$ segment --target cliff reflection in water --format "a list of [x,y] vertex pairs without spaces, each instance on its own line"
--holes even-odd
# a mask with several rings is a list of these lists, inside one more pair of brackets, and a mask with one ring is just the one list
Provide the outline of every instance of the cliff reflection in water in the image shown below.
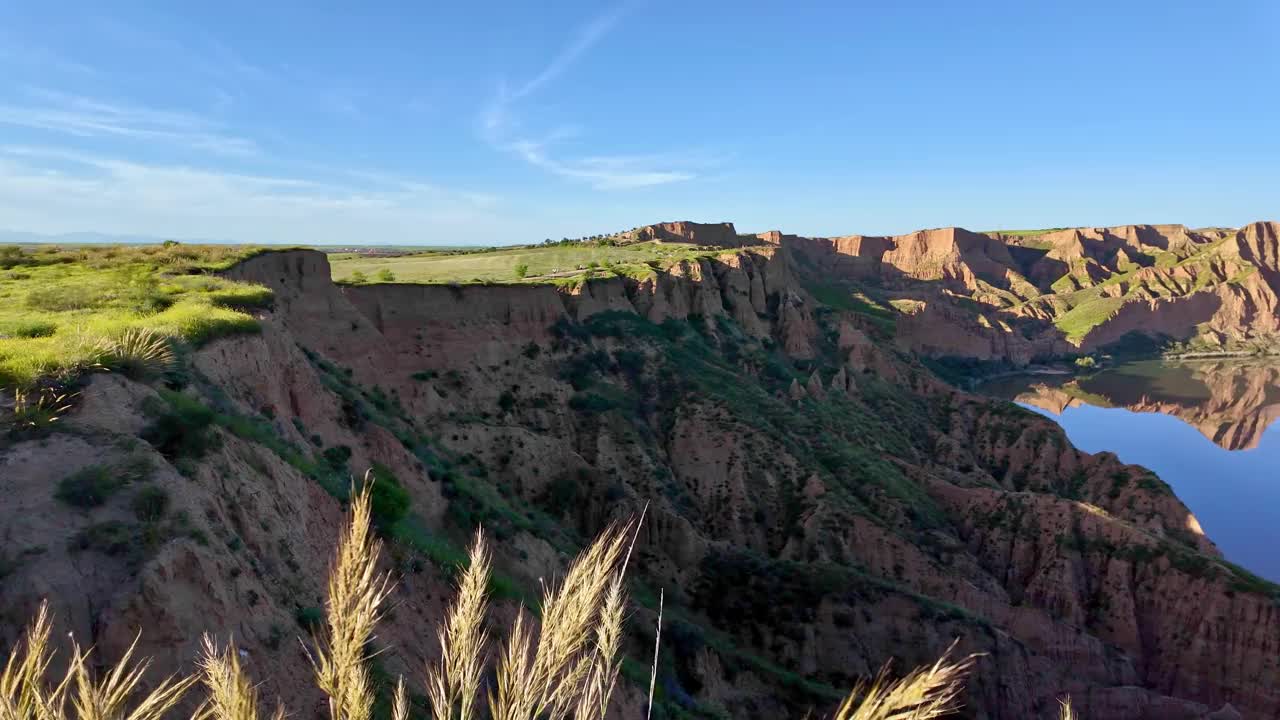
[[1158,413],[1179,418],[1217,445],[1228,450],[1245,450],[1257,447],[1265,430],[1280,416],[1280,361],[1230,361],[1139,362],[1126,364],[1085,377],[1037,376],[1000,380],[985,386],[983,391],[1060,416],[1068,408],[1086,405],[1107,408],[1122,408],[1141,413]]
[[1196,515],[1207,534],[1220,546],[1227,558],[1271,579],[1280,581],[1280,556],[1271,549],[1280,545],[1280,423],[1280,360],[1132,362],[1082,377],[1037,375],[1005,378],[981,386],[980,391],[1016,402],[1050,416],[1060,424],[1076,446],[1090,452],[1112,451],[1124,462],[1141,464],[1157,472]]

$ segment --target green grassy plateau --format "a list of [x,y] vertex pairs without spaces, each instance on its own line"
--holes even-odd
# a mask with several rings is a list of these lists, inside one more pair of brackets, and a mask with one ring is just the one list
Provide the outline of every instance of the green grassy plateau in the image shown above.
[[433,252],[392,257],[373,257],[344,253],[330,256],[334,279],[341,282],[461,283],[476,282],[521,282],[540,283],[572,281],[596,270],[634,276],[648,276],[655,267],[664,267],[679,261],[731,252],[720,248],[706,248],[690,244],[645,242],[626,245],[583,243],[492,249],[463,253]]
[[264,250],[245,246],[190,246],[174,244],[163,246],[65,248],[52,246],[38,248],[0,247],[0,387],[28,387],[44,376],[74,375],[100,360],[102,343],[137,327],[167,336],[172,341],[196,345],[227,333],[257,330],[257,321],[245,311],[271,302],[271,291],[261,286],[230,281],[209,273],[228,268],[236,262]]

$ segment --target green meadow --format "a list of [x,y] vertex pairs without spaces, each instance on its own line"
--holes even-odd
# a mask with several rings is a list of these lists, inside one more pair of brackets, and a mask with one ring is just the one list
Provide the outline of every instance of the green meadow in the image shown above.
[[29,387],[44,377],[73,376],[100,361],[104,344],[132,329],[146,329],[177,343],[197,345],[225,334],[257,330],[257,322],[247,311],[270,304],[272,292],[263,286],[230,281],[213,274],[263,250],[244,246],[194,246],[167,244],[163,246],[37,247],[0,246],[0,387],[16,388]]
[[679,261],[711,256],[734,251],[679,243],[646,242],[623,245],[584,243],[489,249],[470,252],[432,252],[392,257],[376,257],[346,253],[330,255],[333,278],[339,282],[360,283],[392,282],[413,283],[530,282],[536,283],[567,282],[595,271],[608,271],[635,276],[651,273],[654,268],[666,267]]

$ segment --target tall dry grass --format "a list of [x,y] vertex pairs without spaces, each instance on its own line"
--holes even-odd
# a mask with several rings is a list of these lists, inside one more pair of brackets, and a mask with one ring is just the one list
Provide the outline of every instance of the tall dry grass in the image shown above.
[[371,505],[371,484],[367,475],[363,490],[354,494],[348,522],[341,536],[328,581],[328,598],[325,615],[325,631],[314,641],[315,648],[309,652],[319,688],[327,695],[332,720],[369,720],[375,700],[366,649],[375,626],[381,617],[383,604],[392,589],[390,575],[376,571],[382,544],[372,534]]
[[[202,643],[202,656],[199,663],[202,678],[208,693],[208,698],[195,715],[195,720],[261,720],[259,715],[257,690],[240,665],[238,652],[234,642],[229,642],[225,648],[219,648],[214,640],[206,633]],[[283,720],[285,713],[283,705],[278,705],[270,720]]]
[[131,662],[137,643],[137,639],[102,677],[97,677],[89,667],[90,651],[85,651],[75,644],[65,672],[60,678],[49,678],[53,655],[50,645],[51,620],[46,605],[42,604],[22,643],[13,649],[0,676],[0,720],[65,720],[72,717],[82,720],[160,720],[174,707],[197,678],[168,677],[147,692],[138,692],[139,685],[149,666],[149,661]]
[[[627,600],[625,574],[638,523],[621,523],[610,527],[573,561],[562,581],[544,587],[539,622],[522,609],[491,661],[486,618],[491,556],[482,534],[477,531],[454,601],[438,634],[441,659],[427,668],[425,682],[434,720],[469,720],[488,716],[496,720],[605,720],[617,685]],[[192,720],[261,720],[257,690],[241,666],[234,643],[221,647],[206,635],[197,677],[167,679],[148,691],[140,684],[148,663],[131,663],[134,646],[98,680],[88,669],[87,653],[75,647],[65,675],[51,678],[50,617],[42,605],[24,640],[12,649],[0,677],[0,720],[158,720],[170,713],[193,683],[203,680],[207,695]],[[370,720],[376,692],[369,668],[369,643],[393,585],[389,576],[377,570],[381,546],[372,533],[370,482],[354,496],[330,572],[324,627],[308,648],[318,686],[327,696],[331,720]],[[835,720],[928,720],[955,711],[973,656],[952,660],[948,656],[891,681],[887,668],[869,683],[857,686],[835,712]],[[404,678],[400,677],[392,694],[392,720],[408,720],[411,712]],[[482,703],[486,670],[491,666],[495,677]],[[283,720],[286,711],[278,707],[271,720]],[[660,662],[655,646],[653,678]]]
[[976,657],[971,655],[956,661],[949,660],[953,647],[932,665],[915,669],[897,681],[889,680],[889,665],[884,666],[873,680],[857,685],[836,711],[835,720],[926,720],[943,717],[960,708],[959,697],[963,689],[963,682]]

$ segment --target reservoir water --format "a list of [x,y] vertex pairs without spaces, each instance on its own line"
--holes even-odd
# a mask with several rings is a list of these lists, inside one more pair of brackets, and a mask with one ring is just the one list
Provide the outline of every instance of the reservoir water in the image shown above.
[[997,379],[980,386],[978,391],[1008,399],[1057,420],[1076,447],[1089,452],[1112,451],[1124,462],[1148,466],[1168,482],[1228,559],[1270,580],[1280,582],[1280,423],[1280,361],[1149,361],[1126,363],[1086,376],[1027,375]]

